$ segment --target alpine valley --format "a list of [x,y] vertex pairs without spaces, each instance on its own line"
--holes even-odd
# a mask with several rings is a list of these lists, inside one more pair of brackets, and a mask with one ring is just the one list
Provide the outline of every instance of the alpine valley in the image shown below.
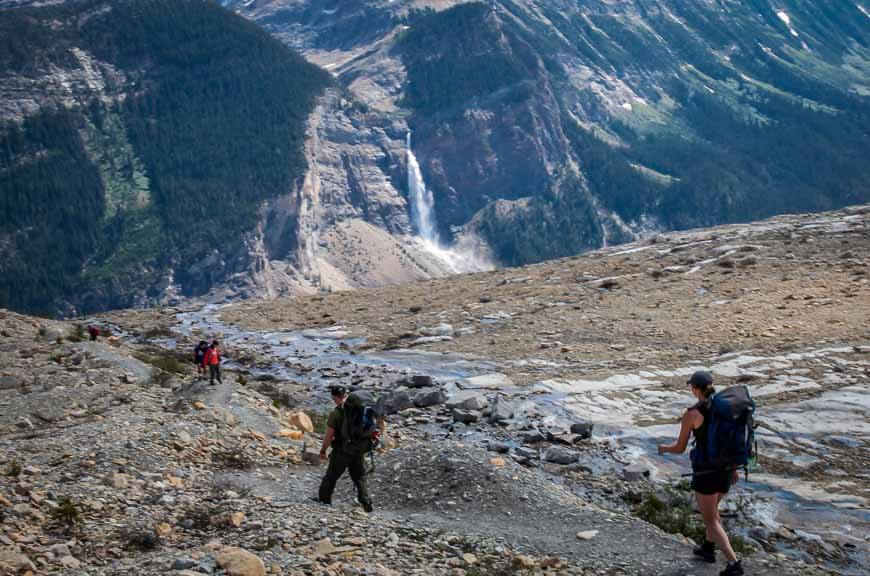
[[53,316],[171,302],[183,297],[274,296],[387,284],[568,256],[656,232],[857,204],[870,199],[870,11],[861,2],[609,0],[567,1],[252,0],[223,2],[149,0],[46,2],[0,1],[0,203],[0,307]]

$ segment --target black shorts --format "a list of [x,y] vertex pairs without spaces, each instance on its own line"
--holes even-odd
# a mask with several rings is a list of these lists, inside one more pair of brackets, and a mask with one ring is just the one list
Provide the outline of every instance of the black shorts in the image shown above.
[[691,487],[693,491],[706,495],[710,495],[718,493],[725,494],[730,490],[733,471],[710,470],[712,471],[703,471],[693,472],[691,483]]

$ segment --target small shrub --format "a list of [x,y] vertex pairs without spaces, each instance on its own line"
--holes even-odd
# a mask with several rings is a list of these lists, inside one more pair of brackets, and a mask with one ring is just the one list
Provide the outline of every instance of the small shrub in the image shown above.
[[67,340],[71,342],[80,342],[86,340],[86,334],[85,329],[83,325],[79,323],[74,325],[74,329],[72,333],[67,336]]
[[168,327],[164,326],[156,326],[149,329],[142,333],[142,337],[146,339],[161,338],[171,337],[174,333]]
[[7,467],[6,475],[12,477],[19,477],[22,471],[22,466],[17,460],[13,459],[9,464],[8,469]]
[[64,497],[58,502],[58,506],[51,511],[51,516],[54,521],[67,528],[71,528],[80,523],[82,518],[78,505],[68,497]]
[[313,425],[314,433],[321,435],[325,433],[327,428],[327,424],[329,413],[310,413],[309,415],[311,419]]
[[242,470],[251,468],[254,464],[253,459],[247,454],[242,446],[236,445],[225,449],[215,453],[212,456],[213,461],[225,467]]
[[58,335],[55,340],[55,343],[58,344],[63,344],[64,340],[63,336],[62,335]]
[[163,371],[175,374],[185,374],[188,368],[187,363],[183,361],[177,356],[171,353],[163,352],[156,354],[135,353],[134,357],[144,363],[150,364],[152,366]]
[[247,384],[247,380],[244,375],[245,374],[238,374],[237,379],[237,383],[242,386],[246,386]]
[[703,525],[695,516],[691,503],[683,496],[678,496],[670,502],[665,502],[653,493],[648,493],[640,504],[633,509],[634,514],[645,521],[658,527],[668,533],[679,534],[696,541],[700,541],[706,533]]
[[151,372],[150,381],[151,385],[159,387],[168,387],[170,381],[172,380],[173,376],[172,374],[166,371],[157,368],[153,368]]

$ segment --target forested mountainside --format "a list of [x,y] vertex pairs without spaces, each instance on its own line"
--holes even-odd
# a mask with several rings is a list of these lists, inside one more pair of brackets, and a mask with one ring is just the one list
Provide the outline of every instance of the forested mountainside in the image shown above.
[[646,232],[754,219],[777,213],[823,210],[870,200],[866,155],[870,147],[870,11],[859,1],[820,3],[806,0],[685,2],[673,0],[489,0],[271,0],[239,1],[82,0],[37,7],[26,0],[0,1],[0,184],[4,189],[0,226],[0,305],[45,315],[148,304],[215,291],[231,296],[379,285],[444,273],[436,255],[423,254],[413,240],[406,134],[434,200],[432,210],[440,238],[481,248],[500,265],[520,265],[626,241]]
[[572,253],[606,242],[621,241],[644,227],[681,228],[750,219],[779,212],[819,210],[867,200],[870,188],[864,157],[870,146],[870,15],[860,2],[819,3],[805,0],[688,2],[666,0],[570,1],[563,0],[464,2],[449,1],[363,2],[261,0],[253,3],[225,2],[335,72],[375,107],[389,111],[393,103],[412,112],[407,122],[415,134],[415,148],[428,184],[434,190],[436,212],[444,232],[471,222],[495,248],[503,264],[518,264]]
[[44,314],[136,305],[179,282],[190,291],[206,291],[218,279],[235,271],[229,261],[257,220],[262,201],[292,191],[306,170],[303,146],[307,119],[317,95],[330,83],[329,76],[247,21],[211,3],[198,0],[133,0],[120,2],[88,1],[42,8],[14,8],[0,11],[0,100],[2,104],[0,144],[0,306]]

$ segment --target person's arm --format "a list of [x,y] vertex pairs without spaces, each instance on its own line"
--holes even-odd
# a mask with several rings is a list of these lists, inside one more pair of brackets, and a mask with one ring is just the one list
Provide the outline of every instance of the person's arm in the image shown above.
[[681,421],[681,429],[677,441],[671,445],[658,445],[658,454],[672,453],[675,454],[682,454],[685,450],[688,444],[689,438],[692,430],[702,423],[703,417],[698,410],[687,410]]
[[320,458],[325,460],[326,456],[326,450],[331,444],[335,434],[333,427],[328,427],[324,436],[320,452]]

